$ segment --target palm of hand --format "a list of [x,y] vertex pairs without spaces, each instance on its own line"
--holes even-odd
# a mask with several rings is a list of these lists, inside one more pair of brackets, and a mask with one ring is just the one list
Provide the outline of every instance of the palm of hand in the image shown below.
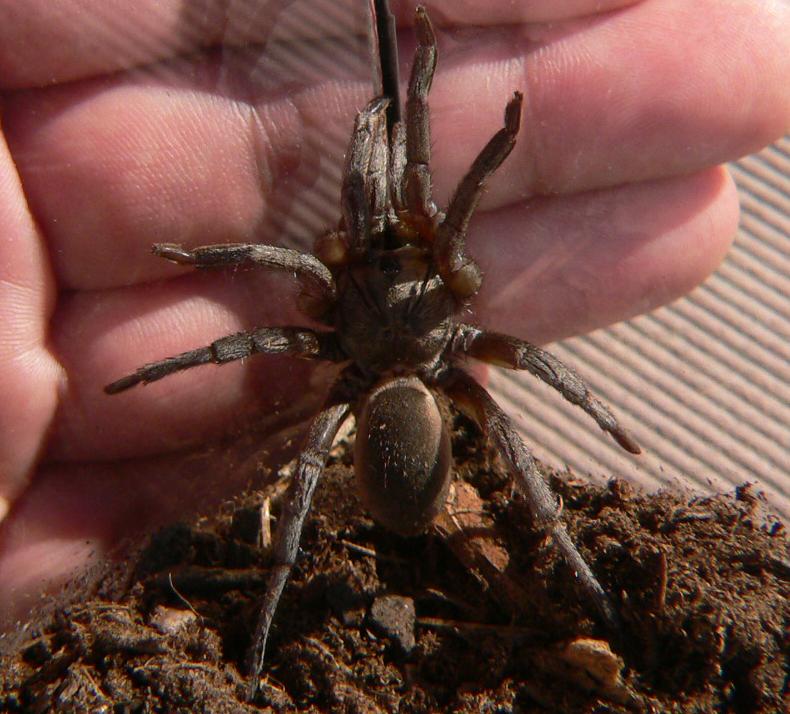
[[[188,276],[147,256],[151,242],[280,241],[267,224],[277,205],[302,206],[304,182],[315,184],[308,136],[336,137],[335,152],[342,152],[355,109],[370,95],[364,68],[353,84],[337,62],[320,62],[322,77],[282,99],[283,86],[270,86],[252,98],[245,91],[215,93],[217,54],[174,61],[184,48],[167,36],[145,71],[105,65],[87,53],[60,64],[44,51],[4,72],[7,89],[40,86],[44,77],[64,75],[53,87],[8,93],[2,100],[6,146],[0,159],[2,353],[0,357],[0,426],[7,437],[0,448],[6,511],[0,562],[4,596],[40,589],[39,577],[55,559],[66,572],[140,526],[196,504],[183,497],[185,481],[199,503],[219,495],[216,468],[230,457],[205,455],[164,482],[161,463],[183,464],[182,453],[225,431],[238,415],[264,413],[304,392],[308,371],[280,362],[224,368],[211,375],[209,394],[202,375],[187,375],[159,390],[142,390],[126,402],[106,399],[100,387],[131,367],[253,325],[290,323],[289,295],[274,303],[272,282],[246,276]],[[750,151],[782,134],[790,109],[781,81],[788,55],[781,18],[752,2],[725,18],[715,2],[692,8],[671,2],[643,2],[618,12],[545,27],[499,18],[507,27],[483,28],[471,42],[448,48],[432,96],[436,196],[443,203],[476,150],[501,120],[501,104],[515,86],[524,86],[528,98],[523,140],[484,199],[469,249],[488,275],[475,309],[481,323],[541,342],[608,324],[670,300],[694,286],[718,263],[733,235],[738,206],[731,182],[715,164]],[[294,39],[294,53],[301,42],[336,52],[338,44]],[[128,9],[127,24],[150,27]],[[677,36],[668,24],[701,30]],[[18,16],[5,18],[0,27],[18,27]],[[455,36],[440,28],[439,46]],[[16,39],[1,37],[13,57]],[[748,81],[758,70],[763,82]]]

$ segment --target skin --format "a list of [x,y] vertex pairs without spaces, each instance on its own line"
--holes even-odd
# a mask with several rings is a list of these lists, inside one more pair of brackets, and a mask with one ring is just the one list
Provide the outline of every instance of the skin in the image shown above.
[[[311,409],[302,395],[318,393],[333,373],[276,357],[197,369],[110,399],[100,388],[139,365],[257,325],[308,324],[293,308],[293,285],[281,276],[244,272],[197,275],[149,255],[150,243],[260,242],[295,246],[277,220],[301,209],[313,236],[332,227],[337,215],[337,187],[325,192],[317,178],[337,173],[356,111],[372,94],[363,41],[351,42],[363,28],[358,2],[345,15],[315,4],[331,21],[278,24],[286,29],[279,50],[300,59],[301,76],[284,78],[267,65],[267,86],[255,85],[243,60],[222,75],[218,53],[200,55],[224,27],[230,45],[267,37],[281,8],[272,4],[235,23],[221,23],[209,3],[199,18],[180,11],[181,3],[66,3],[54,14],[46,0],[0,0],[0,395],[0,610],[13,619],[45,588],[91,563],[125,537],[227,498],[254,474],[264,436]],[[478,324],[540,343],[592,330],[652,309],[685,294],[717,267],[735,235],[738,213],[735,189],[721,163],[757,150],[782,135],[790,120],[788,8],[785,2],[646,0],[491,3],[439,0],[427,4],[439,37],[439,66],[431,95],[434,196],[442,206],[480,147],[501,126],[503,106],[516,88],[527,97],[517,148],[492,181],[470,231],[469,250],[486,275],[474,309]],[[394,2],[400,23],[409,24],[414,5]],[[255,439],[226,438],[254,422]],[[401,57],[409,58],[413,46],[404,30]]]

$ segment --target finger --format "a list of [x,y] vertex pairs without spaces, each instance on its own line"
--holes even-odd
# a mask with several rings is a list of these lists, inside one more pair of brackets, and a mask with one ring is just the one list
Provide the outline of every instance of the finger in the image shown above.
[[[553,22],[605,13],[637,3],[642,0],[554,0],[550,2],[537,2],[526,0],[520,2],[490,3],[469,0],[463,3],[456,0],[434,0],[425,4],[433,23],[438,26],[475,27],[480,26],[507,25],[543,22]],[[391,8],[400,25],[412,25],[414,18],[414,5],[406,0],[392,0]]]
[[[258,52],[269,42],[287,50],[288,43],[301,42],[304,50],[307,41],[334,39],[335,53],[340,55],[353,49],[364,60],[367,51],[366,32],[369,21],[365,6],[355,0],[314,0],[296,5],[290,0],[267,2],[252,0],[189,2],[178,0],[144,0],[132,3],[108,3],[101,0],[69,0],[59,3],[56,12],[48,0],[27,0],[23,2],[0,2],[0,88],[23,88],[47,86],[118,72],[194,54],[208,47],[244,48]],[[306,57],[297,53],[290,58],[304,61]]]
[[[98,288],[159,277],[174,269],[150,259],[143,251],[153,240],[199,243],[256,239],[261,242],[308,238],[331,226],[338,214],[339,168],[353,120],[353,106],[367,99],[367,83],[327,82],[279,101],[267,92],[256,99],[254,111],[246,102],[212,93],[205,70],[190,88],[165,83],[130,84],[125,77],[81,93],[73,88],[18,99],[6,112],[15,155],[39,222],[49,229],[58,277],[71,288]],[[788,35],[780,31],[781,10],[769,5],[727,4],[726,16],[720,3],[689,4],[655,0],[589,22],[573,32],[544,38],[537,53],[530,38],[498,30],[467,48],[446,52],[432,95],[435,193],[442,204],[479,149],[501,123],[504,103],[514,88],[529,83],[523,127],[514,152],[492,181],[483,206],[500,207],[532,193],[572,192],[694,171],[752,150],[782,133],[790,112],[784,82]],[[711,17],[720,20],[715,33],[708,32]]]
[[[226,275],[215,273],[159,285],[86,293],[58,314],[53,340],[69,377],[70,388],[54,430],[50,457],[59,459],[122,458],[193,446],[227,431],[229,422],[242,422],[253,413],[277,413],[306,391],[306,375],[295,360],[260,357],[232,365],[199,367],[114,397],[107,397],[100,388],[142,364],[203,345],[222,335],[252,325],[281,324],[289,319],[290,296],[256,273]],[[540,343],[621,320],[677,297],[699,282],[719,263],[734,234],[737,220],[737,198],[726,172],[713,170],[700,175],[618,188],[572,197],[558,197],[480,215],[473,227],[469,249],[486,274],[474,316],[480,324]],[[322,385],[333,376],[325,371],[311,376]]]
[[[353,38],[362,58],[366,55],[365,39],[369,22],[366,5],[355,0],[313,0],[309,3],[263,2],[259,0],[237,0],[232,3],[213,1],[196,3],[177,0],[147,0],[130,3],[109,3],[99,0],[60,2],[56,12],[49,0],[0,3],[0,87],[13,88],[47,86],[125,70],[193,53],[209,46],[261,46],[330,38],[344,38],[343,43],[336,43],[336,53]],[[635,0],[562,0],[549,3],[508,3],[489,6],[479,2],[460,3],[455,0],[441,0],[431,4],[429,9],[436,23],[462,26],[552,21],[606,11],[629,4]],[[405,25],[413,23],[413,3],[394,2],[394,9]]]
[[314,76],[271,69],[271,75],[293,85],[289,90],[276,85],[261,91],[261,96],[248,98],[241,88],[231,92],[211,89],[220,67],[209,62],[199,67],[188,67],[189,79],[182,77],[183,66],[168,74],[135,81],[128,76],[84,83],[80,87],[27,94],[8,106],[5,123],[32,207],[48,231],[58,282],[67,289],[93,289],[145,281],[183,272],[179,268],[149,255],[151,243],[164,242],[198,245],[221,242],[290,242],[309,249],[315,236],[338,220],[340,190],[339,171],[353,122],[353,99],[364,102],[368,92],[364,84],[320,80]]
[[[445,196],[498,123],[513,88],[525,87],[525,109],[517,145],[501,174],[492,181],[487,205],[505,205],[514,193],[506,177],[518,177],[523,190],[535,194],[569,193],[625,183],[684,174],[740,157],[782,136],[790,122],[790,95],[785,78],[790,75],[790,5],[704,2],[691,4],[676,0],[651,0],[608,15],[550,27],[492,34],[484,43],[445,54],[444,70],[433,86],[432,105],[438,111],[435,156],[437,192]],[[470,123],[468,107],[475,105],[475,119]]]
[[42,241],[27,207],[19,180],[5,142],[0,134],[0,316],[0,424],[0,521],[5,517],[9,503],[25,487],[28,475],[40,453],[47,429],[54,415],[60,374],[57,364],[45,347],[47,325],[52,310],[54,294],[53,283]]
[[690,176],[653,181],[566,197],[541,198],[526,204],[480,215],[468,249],[484,270],[484,282],[476,304],[477,319],[486,327],[523,337],[540,344],[583,333],[644,313],[682,296],[705,279],[719,265],[736,234],[739,214],[737,191],[728,171],[720,167]]

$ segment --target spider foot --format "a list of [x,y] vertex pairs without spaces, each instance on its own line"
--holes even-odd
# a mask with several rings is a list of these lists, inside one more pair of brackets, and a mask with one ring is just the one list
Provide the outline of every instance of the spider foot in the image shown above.
[[165,244],[154,244],[152,247],[152,253],[157,256],[178,264],[191,265],[196,264],[196,257],[194,252],[188,250],[177,244],[163,243]]

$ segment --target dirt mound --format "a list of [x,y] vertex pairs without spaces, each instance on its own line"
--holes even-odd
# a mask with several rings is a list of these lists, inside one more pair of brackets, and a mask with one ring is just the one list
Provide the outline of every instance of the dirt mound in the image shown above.
[[[276,615],[261,692],[254,706],[244,702],[245,682],[239,673],[265,584],[268,551],[259,547],[262,493],[250,493],[225,505],[215,517],[162,529],[124,565],[116,564],[87,592],[31,622],[12,646],[7,640],[0,676],[0,708],[5,711],[178,712],[309,711],[368,712],[780,712],[786,695],[789,561],[785,528],[760,516],[758,499],[746,488],[730,497],[688,498],[677,494],[639,495],[616,479],[603,489],[573,479],[567,474],[549,474],[554,490],[562,497],[568,530],[620,610],[624,624],[622,638],[608,638],[579,599],[570,574],[531,523],[526,508],[497,461],[492,462],[472,428],[459,417],[454,442],[459,483],[433,534],[402,540],[371,523],[356,499],[347,443],[335,449],[304,532],[302,554]],[[275,513],[286,477],[264,491]]]

